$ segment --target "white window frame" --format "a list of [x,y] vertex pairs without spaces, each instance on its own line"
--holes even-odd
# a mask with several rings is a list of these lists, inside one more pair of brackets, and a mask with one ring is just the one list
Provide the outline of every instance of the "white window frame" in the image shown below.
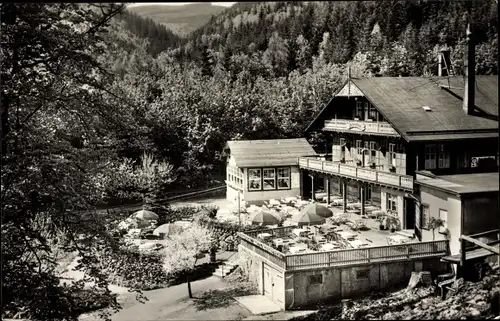
[[428,229],[430,217],[430,206],[427,204],[421,204],[421,209],[420,213],[422,222],[421,227],[422,228]]
[[448,229],[448,223],[447,225],[448,217],[448,211],[444,209],[439,209],[439,218],[443,220],[443,226],[440,227],[439,230],[440,233],[446,233],[446,232]]
[[438,152],[439,150],[438,157],[438,164],[439,168],[450,168],[450,155],[449,151],[447,151],[444,145],[445,144],[439,144],[438,147]]
[[[277,170],[277,176],[276,174],[277,180],[277,189],[280,190],[284,190],[291,189],[291,168],[289,167],[278,167]],[[283,182],[287,182],[287,184],[288,186],[283,187],[279,185]],[[283,175],[284,171],[289,173],[287,174],[289,175]]]
[[369,147],[370,153],[370,162],[375,162],[376,160],[376,153],[377,151],[376,146],[376,142],[374,141],[370,141]]
[[390,193],[386,193],[386,210],[389,211],[396,213],[397,213],[397,195],[392,194]]
[[[263,190],[275,190],[276,188],[276,169],[274,168],[263,168],[262,175],[262,186]],[[268,184],[272,182],[271,187],[266,187],[266,181]]]
[[377,110],[374,106],[370,104],[369,111],[369,118],[375,121],[377,120]]
[[[258,191],[262,190],[262,169],[260,168],[249,168],[248,171],[248,190],[251,191]],[[252,183],[258,183],[258,187],[252,188]],[[253,175],[252,172],[258,173],[258,175]]]
[[346,140],[345,138],[340,138],[340,159],[345,159]]
[[396,167],[396,144],[392,143],[389,143],[389,153],[388,151],[389,157],[389,165]]
[[364,104],[364,108],[363,112],[364,111],[363,115],[364,117],[363,119],[365,120],[369,118],[370,106],[371,104],[370,103],[365,101]]
[[356,102],[356,107],[355,111],[354,118],[362,119],[363,111],[363,102],[359,101]]
[[437,160],[436,145],[434,144],[426,144],[425,147],[425,154],[424,161],[425,159],[425,164],[424,168],[427,170],[428,169],[436,169],[437,164]]
[[359,158],[361,154],[362,156],[362,150],[363,146],[362,144],[362,140],[357,140],[355,141],[356,147],[356,153],[358,158]]

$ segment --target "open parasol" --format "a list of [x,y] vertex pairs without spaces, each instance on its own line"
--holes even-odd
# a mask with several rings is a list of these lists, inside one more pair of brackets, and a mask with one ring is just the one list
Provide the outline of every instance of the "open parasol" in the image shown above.
[[151,211],[143,209],[132,214],[132,217],[137,218],[143,220],[158,220],[159,216],[155,213]]
[[306,212],[309,213],[315,214],[324,218],[332,217],[333,216],[333,212],[331,210],[324,206],[316,203],[310,203],[303,208],[301,212],[302,213]]
[[316,225],[325,223],[325,218],[322,217],[314,213],[304,212],[306,211],[301,211],[300,213],[292,217],[291,221],[298,223],[300,227],[301,226],[306,225]]
[[270,225],[274,225],[279,223],[279,219],[274,215],[270,212],[266,211],[260,211],[252,216],[250,220],[252,224]]

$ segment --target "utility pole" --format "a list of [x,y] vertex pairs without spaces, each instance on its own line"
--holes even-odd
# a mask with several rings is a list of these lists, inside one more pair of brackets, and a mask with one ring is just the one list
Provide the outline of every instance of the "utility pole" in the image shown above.
[[238,214],[239,224],[241,227],[241,220],[240,205],[240,191],[238,191],[238,201],[237,199],[238,203],[237,205],[238,207]]

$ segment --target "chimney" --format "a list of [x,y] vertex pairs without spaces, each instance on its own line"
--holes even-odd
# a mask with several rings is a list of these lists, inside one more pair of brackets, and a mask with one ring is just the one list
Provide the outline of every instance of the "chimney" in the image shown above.
[[451,75],[451,56],[450,49],[446,47],[445,47],[443,48],[442,48],[439,55],[438,56],[438,76],[441,77],[445,77]]
[[474,110],[475,102],[475,47],[473,31],[472,27],[469,23],[467,31],[467,41],[466,54],[464,63],[465,77],[465,81],[463,103],[463,108],[464,112],[468,115],[472,115]]

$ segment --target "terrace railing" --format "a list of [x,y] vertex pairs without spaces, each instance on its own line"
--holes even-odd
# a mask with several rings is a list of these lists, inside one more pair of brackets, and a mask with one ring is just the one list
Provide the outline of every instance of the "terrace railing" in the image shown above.
[[299,157],[298,162],[300,168],[314,170],[330,174],[336,174],[350,178],[350,177],[394,187],[410,191],[413,191],[414,185],[414,181],[412,176],[380,171],[372,169],[330,161],[326,161],[309,157]]
[[324,252],[309,253],[290,255],[286,255],[286,270],[293,270],[324,267],[330,267],[347,265],[365,263],[383,262],[397,260],[431,257],[440,257],[448,254],[448,240],[438,241],[411,243],[387,246],[356,249],[339,250]]
[[268,233],[275,237],[281,237],[288,236],[295,227],[293,226],[263,230],[253,231],[238,234],[241,240],[240,244],[286,270],[293,270],[326,267],[331,267],[358,264],[365,264],[398,260],[432,257],[441,257],[449,254],[448,240],[424,242],[418,242],[384,246],[355,249],[348,249],[309,253],[297,254],[285,254],[257,239],[257,235],[261,233]]
[[388,122],[372,121],[355,120],[341,119],[332,119],[330,120],[325,120],[323,130],[328,131],[351,132],[358,133],[363,132],[377,135],[388,136],[393,136],[397,137],[400,136],[396,130]]
[[[240,238],[240,244],[250,250],[256,253],[278,266],[284,269],[286,268],[285,263],[286,265],[285,254],[272,248],[272,247],[260,241],[255,238],[240,232],[238,235]],[[265,233],[260,231],[257,233]],[[249,233],[255,233],[254,231]]]

